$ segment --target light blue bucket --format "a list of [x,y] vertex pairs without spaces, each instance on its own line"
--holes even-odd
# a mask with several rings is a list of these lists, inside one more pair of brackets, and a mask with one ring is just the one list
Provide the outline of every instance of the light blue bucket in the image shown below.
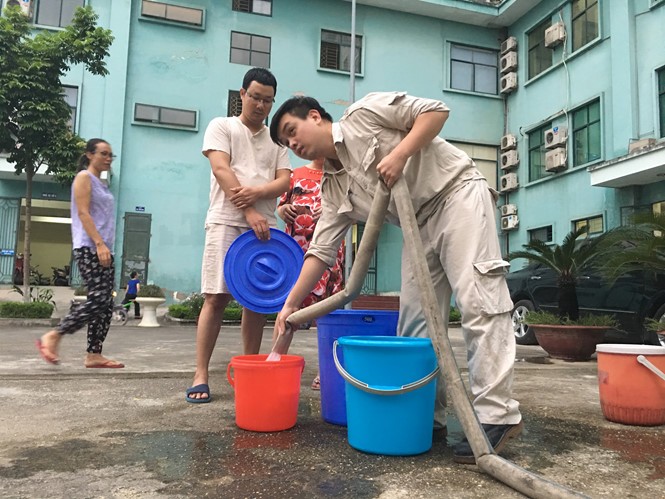
[[[413,455],[427,452],[432,446],[434,407],[438,369],[436,356],[429,338],[377,336],[344,336],[335,341],[333,352],[334,361],[339,373],[345,379],[348,437],[349,444],[356,449],[369,453],[387,455]],[[337,352],[337,345],[341,345],[345,366],[341,365]]]

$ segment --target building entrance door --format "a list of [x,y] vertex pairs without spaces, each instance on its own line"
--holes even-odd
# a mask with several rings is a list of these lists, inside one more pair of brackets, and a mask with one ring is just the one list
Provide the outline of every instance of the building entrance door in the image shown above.
[[149,256],[151,221],[151,215],[126,212],[124,218],[123,250],[122,255],[122,268],[120,288],[124,290],[129,279],[129,275],[132,271],[136,271],[142,283],[146,283],[148,278]]
[[19,223],[20,199],[0,198],[0,284],[11,284],[13,280],[17,243],[17,235]]

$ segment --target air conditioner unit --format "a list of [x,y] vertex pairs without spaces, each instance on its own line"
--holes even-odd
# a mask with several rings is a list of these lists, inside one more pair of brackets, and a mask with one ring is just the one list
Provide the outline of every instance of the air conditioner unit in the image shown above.
[[554,48],[565,40],[566,34],[565,30],[565,26],[562,22],[558,22],[547,28],[545,32],[545,46],[549,48]]
[[501,150],[504,151],[515,149],[516,149],[517,145],[517,139],[515,135],[511,134],[506,134],[508,135],[503,136],[501,140]]
[[508,170],[517,167],[519,164],[519,156],[517,150],[509,150],[501,155],[501,170]]
[[501,217],[502,216],[503,217],[511,215],[516,215],[517,213],[517,206],[513,204],[507,204],[500,206]]
[[515,190],[519,187],[517,173],[508,173],[500,178],[500,192],[509,192]]
[[512,36],[502,42],[501,47],[501,53],[502,55],[510,51],[516,51],[517,49],[517,38]]
[[556,126],[552,128],[545,131],[544,136],[545,147],[548,149],[552,149],[566,144],[567,139],[568,135],[568,131],[567,127],[560,126]]
[[545,170],[548,172],[557,172],[563,170],[567,168],[567,151],[565,147],[557,147],[557,148],[547,151],[545,157]]
[[518,228],[519,223],[519,219],[517,215],[510,215],[501,218],[501,229],[505,231],[513,230]]
[[517,86],[517,72],[510,72],[501,77],[500,84],[500,92],[503,94],[511,93],[512,91],[516,90]]
[[500,71],[502,75],[510,71],[517,69],[518,65],[517,52],[511,51],[500,57]]

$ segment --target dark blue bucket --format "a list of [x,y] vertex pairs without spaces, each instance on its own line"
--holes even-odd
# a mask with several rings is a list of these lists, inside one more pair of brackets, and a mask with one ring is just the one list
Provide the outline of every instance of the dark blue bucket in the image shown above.
[[[349,445],[367,453],[402,456],[420,454],[429,450],[432,445],[434,410],[438,369],[437,359],[430,339],[413,337],[378,337],[351,336],[340,338],[333,350],[336,367],[346,382],[346,395]],[[338,342],[344,355],[344,364],[340,364],[337,353]]]
[[347,419],[344,381],[335,367],[333,359],[333,344],[339,338],[345,336],[396,336],[398,316],[398,311],[354,310],[339,310],[317,319],[319,364],[321,385],[321,410],[323,419],[327,422],[339,425],[347,425]]

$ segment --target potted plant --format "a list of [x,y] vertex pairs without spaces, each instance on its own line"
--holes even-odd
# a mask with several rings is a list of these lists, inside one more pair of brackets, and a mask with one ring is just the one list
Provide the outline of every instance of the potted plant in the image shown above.
[[137,295],[136,301],[142,306],[143,316],[141,322],[137,325],[140,327],[159,327],[156,314],[157,307],[165,302],[165,296],[163,291],[159,286],[152,284],[147,284],[141,286]]
[[74,289],[74,292],[73,301],[77,303],[81,303],[86,301],[87,299],[87,294],[88,292],[86,286],[82,285],[81,285]]
[[606,315],[580,316],[577,294],[577,282],[581,272],[594,265],[605,252],[603,237],[591,238],[587,237],[580,241],[580,237],[587,234],[587,227],[568,233],[560,245],[549,245],[539,240],[534,240],[524,245],[524,250],[510,253],[507,259],[525,258],[539,263],[553,270],[557,276],[557,289],[558,299],[557,314],[542,312],[530,312],[524,320],[533,329],[539,344],[551,357],[571,361],[588,360],[595,351],[596,345],[604,340],[605,331],[617,326],[614,318]]

